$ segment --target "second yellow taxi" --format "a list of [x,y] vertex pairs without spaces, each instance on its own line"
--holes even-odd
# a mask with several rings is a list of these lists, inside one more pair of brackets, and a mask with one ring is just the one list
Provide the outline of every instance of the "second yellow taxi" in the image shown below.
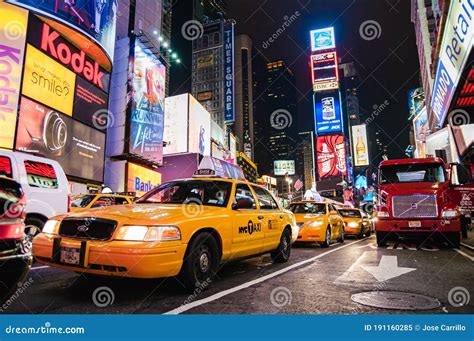
[[[56,217],[48,221],[42,232],[33,241],[33,254],[38,262],[57,268],[90,274],[142,278],[156,278],[180,275],[181,279],[187,287],[199,286],[213,278],[222,263],[270,252],[273,262],[287,262],[290,256],[291,245],[296,239],[298,231],[294,215],[284,209],[265,188],[241,180],[216,177],[212,170],[202,171],[194,178],[164,183],[143,196],[134,204],[113,206]],[[208,174],[204,178],[199,174]]]
[[333,241],[344,243],[344,233],[343,220],[336,209],[333,204],[324,202],[304,201],[302,202],[295,202],[290,204],[289,209],[295,214],[297,223],[300,229],[297,240],[299,242],[318,243],[327,248]]

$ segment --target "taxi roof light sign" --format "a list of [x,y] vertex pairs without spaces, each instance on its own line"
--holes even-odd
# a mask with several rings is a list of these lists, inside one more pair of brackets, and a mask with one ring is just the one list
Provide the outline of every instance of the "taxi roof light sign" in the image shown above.
[[232,179],[239,180],[245,180],[244,173],[240,167],[216,158],[209,156],[205,156],[200,163],[198,169],[194,172],[193,177],[216,177]]

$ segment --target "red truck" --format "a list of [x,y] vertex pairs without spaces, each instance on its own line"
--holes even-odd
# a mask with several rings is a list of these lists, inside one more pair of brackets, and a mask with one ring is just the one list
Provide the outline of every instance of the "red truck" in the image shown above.
[[464,165],[456,164],[446,165],[441,158],[421,158],[419,159],[407,159],[385,160],[380,163],[379,168],[378,202],[375,208],[376,213],[375,228],[378,246],[385,246],[388,241],[403,238],[415,238],[424,240],[431,237],[436,237],[454,247],[460,247],[461,231],[466,229],[470,221],[471,212],[474,211],[474,185],[472,181],[472,170]]

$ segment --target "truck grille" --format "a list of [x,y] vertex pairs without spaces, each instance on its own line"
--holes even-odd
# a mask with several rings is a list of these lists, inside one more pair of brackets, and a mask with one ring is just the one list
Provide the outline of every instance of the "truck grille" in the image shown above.
[[392,204],[393,216],[397,218],[434,218],[438,216],[436,198],[434,195],[423,195],[410,195],[394,196],[392,199]]
[[69,237],[85,239],[98,240],[106,240],[110,239],[117,226],[117,222],[113,220],[96,218],[83,218],[79,219],[73,218],[68,219],[64,219],[61,223],[59,231],[59,235],[65,237]]

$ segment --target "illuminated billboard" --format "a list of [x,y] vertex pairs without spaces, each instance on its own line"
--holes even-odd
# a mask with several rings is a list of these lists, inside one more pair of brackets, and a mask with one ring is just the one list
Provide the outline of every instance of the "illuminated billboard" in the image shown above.
[[86,34],[98,42],[108,54],[112,61],[116,36],[116,18],[118,7],[118,0],[99,0],[62,1],[14,0],[6,0],[10,3],[27,8],[33,12],[49,17],[62,22]]
[[135,192],[137,196],[140,196],[151,190],[155,188],[161,184],[161,175],[158,171],[148,168],[131,163],[128,163],[127,172],[127,192]]
[[189,101],[188,100],[189,94],[184,94],[165,98],[165,111],[164,140],[166,144],[164,148],[164,155],[183,153],[188,152],[188,105]]
[[130,141],[129,152],[149,160],[160,164],[162,163],[163,149],[164,109],[166,68],[152,52],[150,51],[137,39],[135,43],[134,69],[132,81],[133,91],[131,95]]
[[46,107],[22,96],[20,106],[19,118],[15,148],[21,151],[38,154],[59,162],[67,175],[102,182],[105,150],[105,134],[74,120],[68,116]]
[[329,27],[310,31],[311,49],[312,52],[331,49],[335,49],[335,36],[333,27]]
[[316,154],[318,174],[320,179],[331,177],[347,175],[346,153],[345,140],[343,135],[336,134],[334,135],[318,136],[316,140]]
[[326,53],[315,54],[311,56],[311,72],[313,88],[313,91],[316,92],[334,89],[339,89],[339,84],[338,65],[337,56],[336,52],[328,52]]
[[189,96],[189,110],[188,133],[188,152],[193,153],[198,153],[205,156],[211,156],[211,121],[210,114],[193,96]]
[[[14,138],[16,126],[20,84],[21,80],[26,36],[28,12],[27,11],[5,3],[0,2],[0,63],[1,67],[0,86],[0,148],[12,149],[14,144]],[[15,25],[10,24],[15,22]]]
[[357,168],[357,166],[365,166],[369,165],[369,160],[368,145],[366,125],[362,124],[360,125],[356,125],[352,126],[352,138],[353,156],[354,164]]
[[295,175],[295,161],[293,160],[278,160],[274,161],[274,175],[277,176],[291,175]]
[[318,135],[328,133],[341,132],[343,128],[342,117],[339,98],[339,91],[324,95],[318,94],[314,94],[313,98],[315,118],[316,132]]
[[26,51],[25,63],[22,94],[27,96],[39,102],[70,116],[72,115],[72,111],[74,99],[75,79],[75,74],[34,47],[28,44]]
[[427,110],[425,106],[420,112],[413,120],[415,139],[415,146],[416,144],[415,153],[415,158],[426,158],[426,138],[430,133],[429,120]]

